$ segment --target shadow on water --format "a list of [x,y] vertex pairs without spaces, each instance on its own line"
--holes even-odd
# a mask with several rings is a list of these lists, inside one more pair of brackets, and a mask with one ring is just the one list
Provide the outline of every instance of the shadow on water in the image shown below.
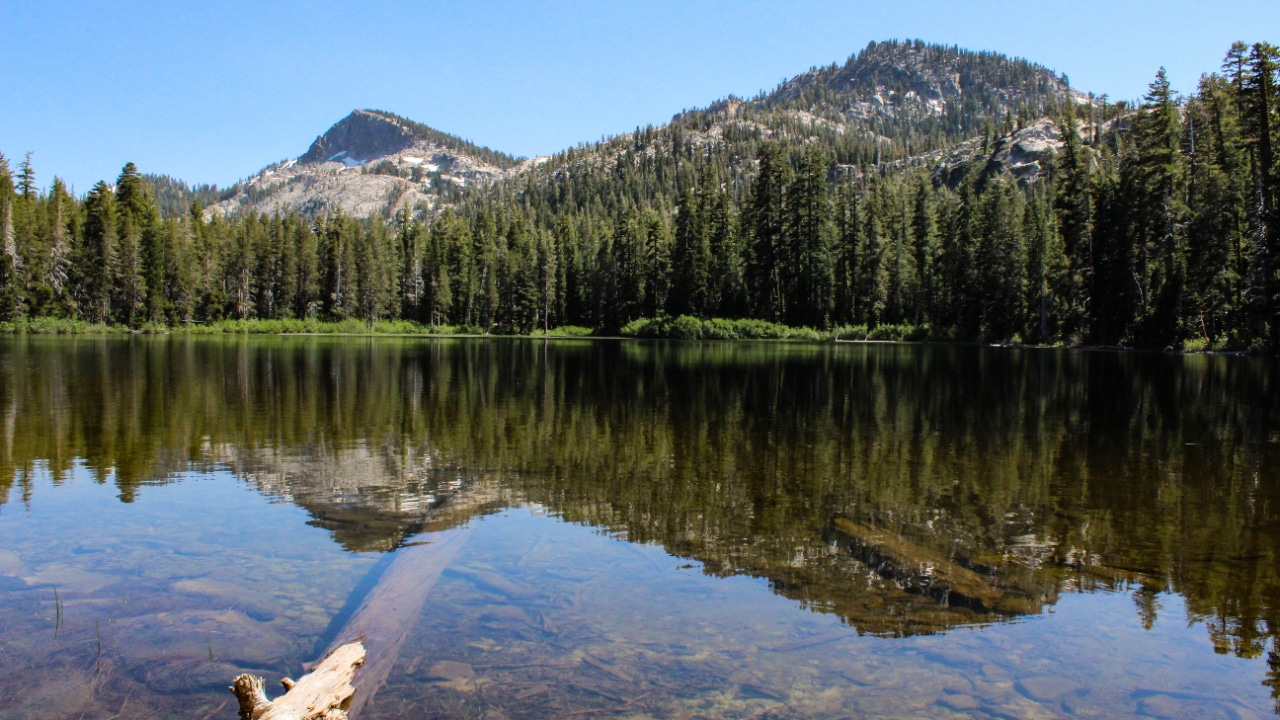
[[[778,595],[870,637],[913,638],[1044,614],[1070,593],[1129,591],[1141,625],[1153,627],[1164,596],[1177,595],[1188,620],[1203,623],[1215,652],[1247,659],[1272,654],[1268,683],[1276,687],[1280,544],[1280,419],[1275,418],[1276,363],[1259,359],[920,346],[436,340],[297,338],[16,338],[0,343],[0,516],[32,502],[39,476],[64,484],[78,471],[113,485],[120,501],[133,504],[142,488],[227,470],[267,498],[300,508],[367,572],[297,658],[323,645],[378,577],[378,557],[439,522],[436,500],[457,482],[482,483],[500,500],[467,511],[488,515],[507,507],[529,507],[616,538],[692,560],[705,578],[760,577]],[[515,635],[581,649],[584,638],[565,639],[553,615],[583,602],[568,585],[515,612],[493,610],[495,591],[474,573],[498,571],[482,565],[450,574],[440,592],[457,594],[461,626],[479,629],[515,622]],[[628,709],[635,696],[608,662],[579,653],[567,658],[620,687],[594,696]],[[828,632],[779,640],[771,647],[810,652],[839,636]],[[738,681],[739,692],[770,703],[771,683],[762,678]],[[550,679],[512,679],[538,698]],[[414,668],[431,686],[468,683]],[[474,711],[475,688],[456,698],[458,715]],[[213,625],[239,622],[239,615],[184,619]],[[541,581],[525,573],[522,583],[556,585],[555,567]],[[263,611],[239,600],[227,612]],[[1050,691],[1017,686],[1023,698]]]

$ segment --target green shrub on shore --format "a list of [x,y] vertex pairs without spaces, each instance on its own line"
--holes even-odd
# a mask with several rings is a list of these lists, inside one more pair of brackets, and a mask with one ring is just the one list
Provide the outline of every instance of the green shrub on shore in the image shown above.
[[702,319],[688,316],[637,319],[629,323],[621,329],[619,334],[625,337],[706,340],[771,339],[773,340],[814,341],[844,340],[855,341],[902,341],[917,342],[935,339],[928,325],[882,325],[871,328],[864,326],[844,326],[828,330],[818,330],[806,327],[795,327],[754,319],[730,319],[720,318]]
[[[32,319],[20,318],[0,323],[0,334],[83,334],[110,333],[214,335],[286,335],[290,334],[444,336],[484,335],[483,329],[477,326],[457,325],[426,325],[407,320],[381,320],[371,323],[357,319],[326,321],[314,319],[267,319],[221,320],[208,323],[171,326],[149,323],[136,328],[89,323],[79,320],[45,317]],[[836,340],[869,341],[921,341],[934,339],[929,327],[908,325],[848,326],[825,330],[802,327],[798,328],[756,319],[699,318],[685,316],[637,319],[627,324],[618,332],[622,337],[693,340],[780,340],[816,342]],[[546,331],[535,330],[523,336],[552,338],[561,337],[580,338],[600,334],[594,329],[581,326],[560,326]],[[494,328],[490,334],[522,335],[503,328]]]
[[36,334],[40,335],[110,333],[129,332],[123,328],[86,322],[82,320],[50,317],[29,318],[20,317],[9,321],[0,322],[0,334]]
[[665,317],[638,319],[629,323],[619,331],[623,337],[681,339],[690,340],[719,339],[792,339],[802,334],[813,334],[817,340],[817,332],[807,328],[799,329],[755,319],[733,319],[715,318],[706,320],[684,315],[676,317]]
[[846,326],[835,328],[830,333],[835,340],[866,341],[895,341],[922,342],[930,340],[949,339],[936,337],[929,325],[891,324],[884,324],[868,328],[866,325]]
[[594,335],[595,331],[591,328],[580,326],[567,325],[558,327],[552,328],[544,332],[540,330],[533,331],[530,335],[534,337],[546,337],[550,338],[563,337],[588,337]]

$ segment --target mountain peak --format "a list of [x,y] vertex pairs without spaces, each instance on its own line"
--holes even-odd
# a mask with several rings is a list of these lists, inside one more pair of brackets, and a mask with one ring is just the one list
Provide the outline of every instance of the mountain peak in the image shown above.
[[363,218],[378,213],[388,215],[405,206],[429,210],[464,187],[486,183],[505,176],[519,163],[515,158],[388,112],[358,108],[318,136],[304,155],[269,166],[225,192],[222,200],[206,209],[206,215],[268,212],[282,208],[313,216],[338,209]]
[[306,153],[298,158],[299,164],[308,164],[335,161],[350,165],[361,164],[369,160],[395,154],[412,146],[415,140],[415,133],[392,116],[374,111],[357,109],[336,123],[314,141]]
[[943,121],[949,134],[971,134],[982,129],[960,115],[1000,118],[1008,111],[1038,117],[1063,102],[1086,103],[1087,96],[1070,88],[1065,78],[1040,65],[994,52],[965,50],[958,47],[928,44],[918,40],[874,42],[842,64],[815,68],[786,82],[762,99],[771,106],[798,106],[813,109],[825,107],[851,118],[913,117],[924,121],[931,117]]

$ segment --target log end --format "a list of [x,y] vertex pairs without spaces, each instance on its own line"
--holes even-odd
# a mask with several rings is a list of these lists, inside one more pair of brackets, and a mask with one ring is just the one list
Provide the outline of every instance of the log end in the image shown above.
[[228,688],[236,697],[239,703],[239,714],[240,720],[256,720],[272,706],[266,695],[264,678],[241,674],[234,679],[233,685]]
[[240,720],[348,720],[347,710],[355,693],[353,684],[355,671],[365,662],[366,649],[362,641],[357,641],[342,646],[325,656],[310,673],[295,681],[285,678],[282,683],[288,692],[272,701],[265,694],[265,683],[262,678],[246,674],[236,677],[230,689],[240,702]]

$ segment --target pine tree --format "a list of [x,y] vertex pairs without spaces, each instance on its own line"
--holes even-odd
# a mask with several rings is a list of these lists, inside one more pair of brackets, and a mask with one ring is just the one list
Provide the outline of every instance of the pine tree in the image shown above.
[[922,176],[917,178],[913,203],[911,224],[912,234],[912,259],[914,263],[918,287],[913,304],[914,308],[908,319],[916,324],[931,322],[934,316],[939,297],[938,257],[940,252],[935,204],[931,184]]
[[543,230],[538,233],[538,261],[540,272],[540,294],[542,302],[541,315],[544,333],[548,332],[553,324],[563,324],[564,301],[563,288],[563,275],[560,254],[555,235],[549,231]]
[[1130,201],[1124,190],[1127,184],[1121,181],[1120,174],[1132,174],[1130,152],[1117,161],[1122,167],[1121,171],[1107,173],[1096,178],[1094,185],[1095,208],[1091,255],[1094,263],[1089,305],[1091,333],[1094,342],[1106,345],[1120,344],[1129,340],[1130,330],[1140,302],[1140,286],[1135,263],[1135,247],[1131,238]]
[[397,239],[401,261],[400,278],[400,292],[401,316],[413,320],[421,318],[421,308],[428,284],[424,278],[423,253],[420,240],[421,230],[407,203],[397,214]]
[[1091,254],[1092,216],[1092,203],[1090,193],[1090,157],[1081,142],[1073,103],[1065,103],[1062,121],[1063,148],[1056,166],[1055,187],[1056,192],[1055,205],[1066,263],[1065,271],[1050,280],[1052,292],[1060,308],[1062,333],[1067,337],[1082,337],[1086,334],[1089,311],[1089,289],[1092,283],[1093,261]]
[[864,197],[859,219],[861,223],[856,233],[857,245],[853,250],[857,265],[853,268],[854,286],[854,323],[873,327],[882,323],[890,292],[886,253],[883,213],[880,208],[883,204],[883,193],[880,182],[876,181]]
[[[661,214],[654,208],[643,213],[641,220],[644,237],[642,263],[642,271],[644,275],[644,302],[639,312],[641,317],[656,317],[662,313],[667,304],[670,289],[672,236]],[[707,305],[708,281],[704,272],[701,284],[695,298],[705,314]],[[703,250],[704,268],[707,240],[704,228]]]
[[38,188],[36,182],[36,175],[31,160],[33,153],[27,150],[19,170],[17,189],[21,196],[25,200],[34,200],[38,194]]
[[113,269],[116,264],[117,240],[117,218],[115,196],[105,182],[101,181],[94,185],[85,200],[85,215],[84,236],[76,265],[79,277],[76,284],[78,304],[87,320],[97,323],[106,323],[112,319],[111,296],[113,285]]
[[1022,198],[1011,181],[1001,180],[989,186],[983,195],[980,206],[980,238],[976,253],[977,292],[981,300],[981,328],[984,339],[996,341],[1019,340],[1026,314],[1024,305],[1026,276],[1025,245],[1021,236],[1023,215]]
[[790,183],[791,168],[780,146],[775,143],[766,143],[759,148],[759,169],[751,187],[751,198],[746,211],[746,223],[748,228],[747,273],[748,295],[753,304],[752,311],[756,317],[776,321],[784,314],[786,304],[781,273],[784,250],[783,232],[786,189]]
[[672,272],[671,285],[666,311],[671,315],[705,315],[707,308],[706,302],[709,267],[709,242],[701,205],[690,190],[686,189],[681,195],[677,207],[676,226],[671,257]]
[[157,232],[158,210],[150,196],[150,189],[142,179],[135,165],[130,162],[123,167],[115,188],[118,224],[117,233],[118,242],[114,271],[115,295],[113,302],[114,316],[118,322],[133,326],[145,320],[159,321],[163,312],[164,250]]
[[295,228],[296,218],[290,217],[281,217],[278,212],[273,217],[273,232],[275,236],[273,241],[277,249],[278,257],[274,265],[279,275],[277,282],[278,295],[276,299],[274,317],[283,318],[298,317],[297,309],[299,304],[299,250]]
[[69,227],[72,222],[72,215],[75,202],[68,193],[62,181],[55,177],[49,194],[50,212],[50,233],[49,254],[45,279],[53,294],[53,301],[58,315],[63,315],[73,308],[69,292],[68,282],[72,273],[72,233]]
[[161,231],[164,236],[164,245],[168,250],[165,256],[165,305],[169,314],[167,321],[172,324],[189,325],[194,318],[197,296],[197,264],[193,257],[194,251],[190,224],[181,222],[177,217],[162,221]]
[[616,269],[618,286],[617,297],[616,321],[619,327],[629,321],[644,316],[646,308],[646,283],[648,276],[646,261],[648,254],[648,234],[638,213],[632,208],[628,208],[616,221],[612,246],[613,254],[613,265]]
[[1255,332],[1261,337],[1266,337],[1273,345],[1280,344],[1280,280],[1276,277],[1280,267],[1280,254],[1273,246],[1280,235],[1280,222],[1276,204],[1280,174],[1276,166],[1275,139],[1279,123],[1275,117],[1280,106],[1280,79],[1276,76],[1280,63],[1280,49],[1267,43],[1257,43],[1252,46],[1240,80],[1241,105],[1251,162],[1253,185],[1249,208],[1252,249],[1249,274],[1249,291],[1255,322]]
[[833,251],[834,317],[837,325],[856,323],[858,252],[861,242],[860,238],[861,224],[858,199],[851,184],[845,183],[838,188],[835,206],[835,245]]
[[735,220],[735,214],[728,193],[722,188],[717,187],[709,200],[706,219],[710,265],[709,287],[706,313],[723,317],[741,317],[746,311],[746,293],[743,281],[742,250]]
[[1181,313],[1180,305],[1185,274],[1183,225],[1185,221],[1184,176],[1181,158],[1181,111],[1162,67],[1152,83],[1134,123],[1136,162],[1135,172],[1128,176],[1138,186],[1130,188],[1130,197],[1134,198],[1135,220],[1133,242],[1138,251],[1139,265],[1138,279],[1143,299],[1137,330],[1145,344],[1164,345],[1176,341]]
[[389,311],[395,295],[395,284],[390,268],[395,266],[394,257],[386,231],[385,221],[376,215],[367,230],[357,223],[349,223],[352,236],[351,246],[353,259],[356,301],[356,309],[360,317],[370,325],[384,317]]
[[782,275],[787,303],[784,309],[787,321],[796,326],[827,327],[830,323],[834,280],[831,253],[834,230],[827,183],[828,166],[826,156],[820,149],[813,147],[806,153],[802,164],[787,188],[783,243],[785,250]]
[[0,154],[0,213],[4,214],[0,221],[0,320],[10,320],[23,314],[23,297],[25,286],[21,273],[22,259],[19,249],[14,220],[15,205],[12,178],[6,159]]

